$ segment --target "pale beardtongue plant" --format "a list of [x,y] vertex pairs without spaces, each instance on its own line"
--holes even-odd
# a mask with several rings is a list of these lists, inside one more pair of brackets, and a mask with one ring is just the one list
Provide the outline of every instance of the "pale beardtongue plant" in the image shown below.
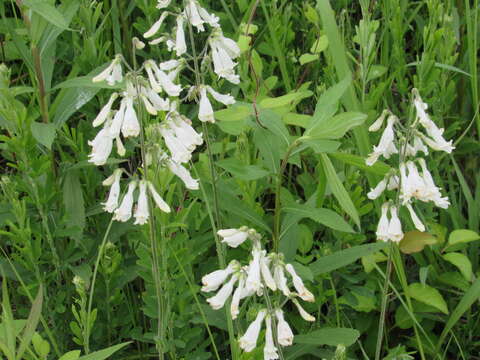
[[[148,198],[149,194],[156,205],[164,212],[171,212],[170,206],[166,203],[146,176],[148,167],[152,165],[166,167],[183,181],[187,189],[195,190],[199,188],[198,180],[193,178],[186,166],[191,159],[193,151],[204,142],[202,134],[197,132],[192,125],[192,121],[181,113],[181,104],[194,99],[199,103],[198,119],[202,122],[215,122],[213,107],[210,98],[225,105],[230,105],[236,102],[230,94],[220,94],[209,85],[204,83],[204,76],[200,76],[198,68],[190,66],[191,62],[200,63],[203,72],[213,65],[213,70],[217,76],[237,85],[240,80],[235,71],[235,60],[240,54],[240,50],[235,41],[223,36],[218,17],[208,12],[195,0],[186,0],[184,9],[175,8],[170,0],[159,0],[157,6],[161,13],[159,19],[143,36],[148,39],[158,36],[148,43],[153,46],[164,44],[171,54],[171,58],[162,61],[146,60],[139,69],[132,69],[121,54],[116,55],[112,62],[100,73],[93,78],[93,82],[106,82],[112,86],[117,85],[120,89],[112,94],[93,122],[94,127],[103,126],[94,139],[88,143],[92,148],[88,161],[98,166],[106,165],[115,144],[117,154],[121,157],[126,156],[126,150],[123,142],[130,138],[140,137],[140,142],[145,145],[142,151],[142,174],[129,174],[127,189],[121,200],[121,182],[123,175],[128,173],[124,168],[118,168],[102,184],[111,187],[108,198],[104,205],[104,210],[114,214],[114,219],[123,222],[130,220],[133,214],[136,224],[142,225],[148,222],[150,212]],[[185,34],[189,27],[193,27],[200,33],[210,30],[203,50],[195,57],[189,53]],[[147,127],[138,113],[141,106],[150,115],[159,121]],[[132,43],[135,49],[143,49],[146,44],[134,37]],[[194,84],[182,84],[188,78],[202,79]],[[174,18],[174,28],[166,26],[169,18]],[[124,67],[130,70],[126,73],[122,72]]]
[[371,166],[382,156],[388,160],[394,155],[398,155],[399,160],[379,183],[368,194],[369,199],[378,199],[386,190],[388,200],[382,205],[381,214],[376,233],[377,239],[383,241],[400,242],[404,236],[399,216],[400,208],[405,206],[417,231],[425,232],[426,227],[412,206],[419,202],[431,203],[440,208],[447,209],[450,204],[448,197],[443,197],[440,190],[435,184],[424,157],[429,154],[429,148],[434,151],[443,151],[450,154],[454,149],[451,141],[446,141],[443,136],[444,129],[437,126],[432,120],[427,112],[428,106],[422,99],[417,89],[413,89],[412,92],[415,117],[405,125],[393,114],[388,110],[384,110],[380,117],[370,126],[369,131],[380,131],[386,120],[386,125],[378,145],[373,147],[373,151],[366,160],[366,165]]
[[[259,310],[254,321],[249,325],[245,333],[239,340],[239,347],[246,352],[252,352],[256,347],[262,326],[265,322],[264,360],[280,359],[278,346],[290,346],[293,342],[294,334],[284,317],[282,307],[290,300],[296,307],[299,313],[304,320],[312,322],[316,319],[304,310],[297,298],[309,302],[314,302],[314,296],[306,287],[292,265],[284,262],[284,258],[282,254],[267,251],[262,248],[261,236],[253,229],[244,226],[238,229],[227,229],[219,230],[218,234],[228,246],[235,248],[249,240],[251,244],[251,259],[247,266],[236,260],[232,260],[225,269],[216,270],[202,278],[202,292],[208,292],[219,291],[213,296],[206,300],[215,311],[222,308],[231,296],[230,313],[233,319],[237,318],[240,312],[240,304],[241,300],[254,296],[262,298],[267,302],[266,307]],[[291,280],[294,290],[290,289],[288,285]]]

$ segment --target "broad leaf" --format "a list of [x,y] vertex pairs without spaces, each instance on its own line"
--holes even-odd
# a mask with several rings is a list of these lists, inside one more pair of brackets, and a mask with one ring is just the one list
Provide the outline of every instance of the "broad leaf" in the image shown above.
[[294,342],[298,344],[323,345],[337,346],[338,345],[350,346],[356,342],[360,335],[359,331],[349,328],[322,328],[307,334],[296,335],[294,338]]
[[461,253],[453,252],[452,253],[448,253],[444,255],[443,256],[444,259],[452,264],[457,267],[465,278],[469,281],[471,281],[473,276],[472,267],[472,265],[468,257]]
[[410,297],[420,302],[434,307],[442,312],[442,313],[447,314],[449,313],[447,305],[443,297],[438,290],[428,285],[423,285],[419,283],[413,283],[408,286],[408,293]]

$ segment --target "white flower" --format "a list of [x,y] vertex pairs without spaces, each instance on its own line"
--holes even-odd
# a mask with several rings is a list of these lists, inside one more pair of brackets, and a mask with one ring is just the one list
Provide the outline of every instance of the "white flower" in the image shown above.
[[169,6],[171,2],[171,0],[158,0],[158,4],[156,6],[157,9],[161,9],[165,8]]
[[118,135],[115,139],[116,146],[117,150],[117,154],[122,157],[125,155],[126,151],[126,150],[119,136]]
[[185,163],[191,160],[191,152],[195,149],[188,149],[175,135],[174,131],[170,128],[163,126],[160,129],[160,133],[161,133],[165,141],[167,147],[172,155],[172,161],[179,163]]
[[449,153],[451,153],[455,148],[452,144],[452,139],[448,142],[440,135],[437,133],[435,133],[436,135],[434,139],[432,139],[422,134],[422,138],[429,147],[436,151],[443,151]]
[[402,226],[400,221],[398,217],[397,209],[394,205],[390,207],[390,212],[391,218],[388,227],[388,236],[391,241],[399,243],[403,238],[404,234],[402,230]]
[[123,171],[124,170],[120,168],[115,170],[113,174],[101,183],[105,186],[111,186],[108,197],[107,202],[102,204],[104,206],[104,210],[111,213],[118,207],[118,202],[120,194],[120,181]]
[[238,280],[238,275],[234,274],[228,282],[222,286],[222,287],[216,295],[208,299],[207,300],[207,301],[214,310],[217,310],[223,307],[226,301],[231,294],[233,290],[234,283]]
[[199,112],[198,117],[200,121],[205,122],[209,122],[214,123],[215,121],[213,108],[207,95],[206,88],[202,87],[200,91],[200,101]]
[[297,274],[295,271],[294,267],[290,264],[286,264],[285,268],[292,278],[293,284],[299,297],[305,301],[312,302],[315,300],[313,295],[304,285],[302,280]]
[[185,20],[183,15],[179,15],[176,19],[177,26],[176,29],[175,47],[176,55],[179,57],[186,53],[187,49],[185,38],[184,27],[184,20]]
[[202,285],[201,291],[205,292],[209,292],[217,290],[234,271],[238,270],[240,264],[236,260],[232,260],[229,264],[225,269],[217,270],[202,277],[202,281],[203,287]]
[[389,111],[385,109],[377,120],[370,126],[368,130],[371,132],[375,132],[377,131],[381,128],[386,117],[386,116],[391,113]]
[[270,262],[267,256],[266,257],[266,252],[267,251],[263,250],[260,259],[260,269],[262,277],[265,283],[272,291],[276,291],[277,287],[274,279],[269,268],[269,264]]
[[215,28],[219,28],[221,26],[217,23],[219,22],[219,18],[216,15],[208,13],[203,7],[199,6],[198,7],[198,11],[200,15],[204,22],[208,23],[211,26]]
[[190,120],[186,121],[182,119],[182,118],[179,114],[175,112],[171,112],[169,117],[173,121],[169,121],[170,127],[174,130],[175,134],[186,147],[193,150],[197,146],[201,145],[203,143],[203,139],[202,134],[197,133],[194,128],[189,124]]
[[405,186],[406,192],[404,195],[405,199],[413,197],[421,200],[426,201],[427,188],[425,183],[420,175],[416,166],[414,162],[408,161],[406,164],[408,171],[407,181]]
[[175,97],[179,96],[182,89],[180,85],[174,84],[168,75],[162,70],[158,66],[153,60],[148,60],[145,64],[145,69],[147,73],[151,87],[155,92],[159,93],[163,90],[170,96]]
[[239,313],[239,306],[241,298],[242,292],[244,291],[245,283],[245,278],[243,274],[241,274],[239,280],[238,286],[235,291],[232,297],[231,305],[230,310],[232,318],[232,319],[236,319]]
[[287,285],[287,280],[285,276],[284,269],[284,268],[281,264],[277,262],[274,266],[274,279],[279,290],[287,297],[289,297],[291,293]]
[[95,83],[97,82],[106,81],[111,86],[115,85],[116,82],[121,82],[123,79],[121,63],[121,56],[117,55],[107,68],[100,73],[91,80]]
[[277,331],[278,343],[283,346],[288,346],[292,345],[294,336],[292,331],[290,327],[284,318],[283,311],[280,309],[276,309],[275,312],[277,319]]
[[229,246],[235,248],[242,244],[248,237],[248,229],[241,228],[239,229],[226,229],[220,230],[216,233],[223,238],[222,242],[227,244]]
[[110,154],[112,150],[113,144],[113,138],[110,134],[109,128],[104,128],[99,131],[93,141],[89,141],[88,143],[92,148],[92,152],[88,155],[89,159],[88,162],[92,163],[98,166],[104,165],[107,161]]
[[386,202],[382,205],[381,212],[381,216],[379,222],[377,226],[376,235],[378,240],[384,241],[388,241],[389,239],[388,226],[389,228],[389,221],[388,216],[389,204],[390,203]]
[[198,3],[194,0],[188,0],[185,9],[185,14],[188,20],[191,24],[192,26],[196,27],[198,32],[205,30],[203,25],[204,21],[203,20],[200,16],[197,6],[198,6]]
[[207,85],[206,88],[207,90],[215,100],[225,105],[231,105],[235,103],[235,101],[234,97],[229,94],[223,94],[219,93],[212,88],[212,87]]
[[160,111],[168,111],[170,106],[170,103],[168,99],[164,99],[162,98],[154,91],[150,87],[144,88],[146,87],[142,87],[141,90],[141,94],[147,98],[148,100],[152,105],[155,110]]
[[428,155],[428,149],[425,145],[422,140],[420,136],[415,136],[414,138],[414,142],[413,146],[409,144],[407,144],[406,155],[409,156],[415,157],[416,156],[418,152],[422,152],[426,155]]
[[159,64],[159,68],[163,71],[170,71],[175,69],[181,65],[181,63],[180,61],[175,59],[173,59],[166,61],[162,62]]
[[117,98],[118,97],[118,93],[113,93],[110,97],[108,102],[107,103],[101,110],[93,122],[93,127],[96,127],[104,123],[107,119],[111,111],[111,108],[114,102]]
[[240,338],[239,343],[240,348],[247,352],[251,352],[256,346],[262,323],[266,315],[266,310],[260,310],[256,318],[249,326],[246,331],[244,335]]
[[399,177],[397,175],[394,175],[390,176],[387,187],[388,190],[391,191],[397,189],[398,189],[399,185],[399,181],[400,181]]
[[367,195],[367,197],[371,200],[377,199],[384,191],[386,189],[387,185],[387,178],[382,179],[373,190],[372,188],[371,190]]
[[158,193],[155,188],[151,182],[147,182],[148,189],[149,189],[154,201],[159,209],[166,213],[170,213],[171,211],[170,207],[169,206]]
[[125,117],[125,113],[127,102],[127,98],[122,98],[119,109],[115,114],[109,128],[109,132],[112,137],[116,137],[119,136]]
[[449,207],[450,203],[448,197],[442,197],[440,190],[435,184],[432,176],[427,167],[424,159],[420,157],[419,162],[422,169],[422,178],[425,185],[426,191],[425,199],[427,200],[433,201],[435,205],[441,208],[446,209]]
[[132,43],[137,50],[141,50],[145,48],[145,43],[140,40],[136,37],[133,37],[132,39]]
[[314,317],[304,310],[303,308],[296,299],[292,299],[292,300],[300,314],[303,319],[307,321],[311,322],[315,321],[315,317]]
[[156,21],[148,31],[143,34],[143,35],[145,38],[149,38],[156,34],[159,30],[165,19],[168,15],[168,11],[167,13],[166,11],[162,13],[159,19],[159,20]]
[[147,192],[147,186],[146,181],[140,181],[139,186],[139,195],[136,209],[134,213],[135,220],[134,224],[137,225],[137,224],[142,225],[146,224],[148,220],[149,216],[149,212]]
[[167,160],[167,165],[170,170],[182,180],[187,188],[191,190],[198,190],[199,188],[199,183],[197,179],[193,179],[190,173],[185,167],[180,164],[177,163],[170,159]]
[[274,360],[279,358],[278,351],[275,345],[273,340],[272,327],[272,321],[270,315],[268,315],[265,320],[266,324],[265,342],[264,353],[264,360]]
[[394,143],[394,131],[393,126],[398,120],[397,116],[391,115],[387,121],[387,125],[382,135],[378,146],[374,146],[373,151],[367,158],[366,163],[368,166],[372,166],[376,162],[381,155],[388,160],[392,154],[398,153],[398,149],[396,147]]
[[140,133],[140,124],[137,117],[133,104],[133,99],[130,97],[126,97],[126,107],[124,119],[121,130],[124,137],[137,137]]
[[254,248],[252,251],[253,258],[250,262],[249,267],[248,274],[246,282],[246,288],[250,291],[254,291],[258,292],[261,288],[262,284],[261,283],[260,260],[262,253],[260,249]]
[[137,183],[136,181],[131,181],[128,186],[127,192],[122,201],[120,205],[115,211],[114,219],[118,221],[124,222],[128,221],[131,217],[132,213],[133,201],[134,203],[133,196],[134,190],[136,189]]
[[240,55],[240,50],[236,43],[232,40],[224,37],[220,30],[218,30],[216,35],[212,36],[209,42],[212,52],[212,59],[214,67],[214,72],[220,77],[224,78],[234,84],[238,84],[240,81],[239,76],[235,74],[235,70],[234,69],[237,64],[232,60]]
[[410,214],[412,220],[417,230],[423,232],[425,231],[425,227],[424,225],[418,217],[410,203],[407,203],[406,206]]

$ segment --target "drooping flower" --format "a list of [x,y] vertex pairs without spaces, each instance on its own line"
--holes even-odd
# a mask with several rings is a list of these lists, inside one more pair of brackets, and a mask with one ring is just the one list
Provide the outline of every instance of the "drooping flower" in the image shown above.
[[402,230],[402,227],[401,222],[399,219],[397,210],[396,206],[390,206],[390,214],[391,216],[388,227],[388,234],[389,240],[390,240],[394,242],[400,242],[403,238],[404,234]]
[[382,155],[385,159],[389,159],[392,154],[398,153],[398,150],[395,145],[394,141],[395,137],[393,125],[399,120],[396,116],[390,115],[387,120],[387,125],[381,137],[380,141],[378,145],[373,147],[373,151],[368,157],[366,161],[366,165],[372,166]]
[[371,189],[371,190],[367,195],[368,198],[372,200],[373,200],[379,197],[383,193],[387,186],[387,182],[388,180],[389,179],[385,178],[379,182],[374,189]]
[[186,53],[187,49],[184,30],[184,23],[185,19],[183,15],[179,15],[176,19],[177,26],[176,28],[175,47],[176,55],[179,57]]
[[380,116],[369,128],[368,130],[371,132],[375,132],[379,130],[383,125],[385,119],[388,114],[390,114],[390,111],[386,110],[384,110]]
[[271,315],[267,315],[265,319],[266,327],[265,339],[264,356],[264,360],[274,360],[279,358],[278,351],[275,345],[273,340],[272,325],[272,320],[270,316]]
[[267,251],[263,250],[260,259],[260,269],[262,278],[265,283],[272,291],[276,291],[277,290],[277,286],[271,272],[269,267],[270,263],[270,259],[266,256],[266,252]]
[[261,328],[262,323],[266,315],[266,310],[260,310],[256,318],[249,326],[246,331],[244,335],[240,338],[239,343],[240,348],[246,352],[250,352],[256,347],[258,338]]
[[283,296],[289,297],[291,293],[288,287],[287,282],[284,271],[284,266],[283,266],[277,261],[274,266],[274,279],[276,283],[277,288],[285,295]]
[[229,246],[235,248],[237,247],[247,240],[248,236],[248,229],[246,228],[242,228],[238,229],[226,229],[220,230],[216,233],[223,238],[222,242],[227,244]]
[[170,159],[167,160],[167,165],[170,170],[183,181],[186,187],[191,190],[198,190],[199,188],[199,183],[197,179],[193,179],[193,178],[190,173],[185,167],[178,163],[177,163]]
[[115,138],[111,136],[108,126],[104,128],[98,132],[94,140],[87,142],[92,148],[92,152],[88,156],[89,158],[88,162],[92,163],[98,166],[104,165],[107,161],[111,153],[113,146],[113,140]]
[[232,40],[224,37],[222,32],[218,29],[212,36],[209,42],[212,53],[212,59],[214,67],[214,72],[220,77],[224,78],[234,84],[238,84],[240,81],[240,77],[236,74],[234,69],[237,64],[232,60],[240,55],[240,50],[237,44]]
[[381,211],[381,215],[380,220],[377,226],[376,235],[378,240],[385,241],[385,242],[389,240],[389,231],[388,233],[389,224],[388,213],[390,205],[387,201],[382,206]]
[[124,120],[122,124],[121,132],[125,138],[130,137],[137,137],[140,133],[140,124],[137,117],[134,107],[133,103],[133,99],[130,97],[126,97],[126,107],[125,111]]
[[279,344],[283,346],[288,346],[292,345],[294,336],[292,331],[290,327],[284,318],[283,311],[280,309],[275,309],[275,314],[277,318],[277,339]]
[[315,317],[306,312],[300,304],[297,299],[293,298],[292,301],[297,308],[302,318],[307,321],[311,322],[315,321]]
[[315,300],[313,294],[305,287],[303,282],[301,278],[299,277],[295,271],[294,267],[290,264],[286,264],[285,268],[292,278],[293,284],[299,297],[303,300],[308,302],[312,302]]
[[113,120],[109,128],[109,132],[112,137],[118,137],[121,131],[122,126],[125,118],[125,113],[127,102],[127,100],[125,96],[121,101],[119,110],[114,114]]
[[155,35],[159,30],[164,21],[168,15],[169,13],[165,11],[165,12],[162,13],[160,17],[151,27],[148,31],[143,34],[143,35],[145,38],[149,38]]
[[232,297],[231,305],[230,310],[232,318],[232,319],[236,319],[239,313],[239,305],[242,298],[242,294],[244,290],[245,286],[245,277],[243,273],[242,272],[239,276],[239,280],[238,285]]
[[161,9],[165,8],[169,6],[171,2],[171,0],[157,0],[158,2],[156,6],[157,9]]
[[246,286],[247,290],[252,291],[258,292],[261,288],[262,284],[261,282],[260,259],[262,253],[260,249],[254,248],[252,252],[253,258],[250,262],[248,272],[248,274],[246,282]]
[[92,124],[94,128],[95,127],[102,125],[107,119],[109,114],[110,114],[112,106],[114,102],[118,97],[118,93],[114,92],[110,97],[108,102],[107,103],[101,110],[95,119]]
[[217,270],[202,277],[202,282],[203,286],[201,290],[204,292],[216,291],[234,271],[238,270],[240,266],[236,260],[232,260],[229,264],[225,269]]
[[148,196],[147,195],[147,185],[146,181],[142,180],[139,184],[139,195],[137,203],[137,207],[134,213],[135,220],[134,224],[142,225],[146,224],[149,218]]
[[200,101],[199,112],[198,117],[200,121],[205,122],[209,122],[214,123],[215,121],[213,108],[209,100],[207,95],[206,88],[202,87],[200,91]]
[[410,203],[407,203],[406,206],[410,214],[412,220],[415,226],[419,231],[423,232],[425,231],[425,227],[424,225],[418,217]]
[[238,279],[238,275],[234,274],[231,278],[227,283],[223,285],[216,295],[208,299],[207,300],[207,301],[214,310],[217,310],[223,307],[226,301],[230,296],[233,290],[233,287],[235,283]]
[[169,206],[158,193],[155,188],[151,182],[147,182],[147,185],[151,195],[152,195],[153,199],[155,203],[159,209],[166,213],[170,213],[171,211],[170,207]]
[[114,84],[123,80],[122,70],[121,63],[121,55],[116,55],[116,56],[106,69],[92,79],[94,83],[98,82],[105,81],[111,86],[116,85]]
[[137,185],[137,181],[134,180],[129,183],[127,192],[124,197],[120,205],[114,212],[114,219],[118,221],[125,222],[131,218],[132,214],[132,209],[134,200],[133,195]]
[[118,202],[120,194],[120,181],[123,171],[124,170],[120,168],[115,170],[111,176],[104,180],[102,184],[105,186],[110,186],[109,196],[106,203],[101,204],[104,206],[104,210],[112,214],[118,206]]

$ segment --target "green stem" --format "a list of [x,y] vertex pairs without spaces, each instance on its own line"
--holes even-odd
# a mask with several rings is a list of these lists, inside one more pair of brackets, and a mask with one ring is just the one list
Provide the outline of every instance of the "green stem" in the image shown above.
[[238,26],[238,25],[229,7],[225,1],[226,0],[220,0],[221,3],[223,8],[227,14],[227,15],[232,26],[235,30]]

